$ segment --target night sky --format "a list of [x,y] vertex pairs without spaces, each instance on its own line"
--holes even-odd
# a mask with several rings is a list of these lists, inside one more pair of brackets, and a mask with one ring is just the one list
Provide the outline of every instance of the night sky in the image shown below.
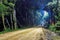
[[[51,16],[49,16],[52,12],[51,13],[50,9],[46,8],[47,9],[44,9],[48,3],[48,2],[52,2],[52,0],[17,0],[15,4],[15,8],[16,12],[17,22],[19,26],[34,26],[32,25],[39,26],[37,25],[45,26],[43,25],[48,24],[50,19],[48,18]],[[49,11],[47,11],[48,9]]]

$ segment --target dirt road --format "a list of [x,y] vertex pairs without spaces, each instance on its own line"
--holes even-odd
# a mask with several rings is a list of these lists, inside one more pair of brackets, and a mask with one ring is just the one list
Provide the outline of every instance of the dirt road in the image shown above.
[[51,40],[52,35],[51,32],[43,28],[29,28],[27,29],[21,30],[13,32],[11,32],[3,34],[0,35],[0,40]]

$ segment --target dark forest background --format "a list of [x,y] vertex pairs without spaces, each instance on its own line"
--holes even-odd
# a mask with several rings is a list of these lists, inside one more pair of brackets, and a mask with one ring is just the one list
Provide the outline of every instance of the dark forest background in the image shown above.
[[[18,25],[17,22],[16,17],[15,13],[16,15],[15,10],[15,6],[16,0],[0,0],[0,31],[7,30],[7,29],[10,30],[15,30],[15,29],[23,27],[22,25]],[[60,27],[60,7],[59,0],[55,0],[57,1],[57,3],[53,3],[56,1],[50,2],[47,6],[48,8],[52,7],[52,11],[56,14],[54,16],[55,18],[55,23],[53,23],[49,24],[49,29],[53,31],[56,31],[57,26],[58,27]],[[19,27],[18,28],[18,26],[19,26]],[[26,27],[26,26],[25,25],[25,27]],[[59,29],[60,28],[58,28],[58,29]]]

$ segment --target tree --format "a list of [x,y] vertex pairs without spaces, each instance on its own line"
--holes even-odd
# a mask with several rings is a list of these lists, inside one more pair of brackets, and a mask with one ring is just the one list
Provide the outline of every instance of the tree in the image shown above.
[[60,8],[60,5],[59,7],[60,3],[59,4],[60,1],[58,0],[53,0],[53,2],[49,2],[47,6],[51,7],[54,13],[55,18],[58,22],[60,19],[60,10],[59,12]]
[[[15,13],[14,4],[13,3],[9,3],[9,6],[12,8],[12,12],[10,17],[11,17],[12,28],[13,28],[13,25],[14,25],[14,27],[16,29],[17,28],[17,23],[16,23],[16,12]],[[14,21],[14,24],[13,24],[13,21]],[[13,17],[13,19],[12,18]],[[12,20],[14,20],[12,21]]]
[[15,30],[17,27],[16,17],[16,13],[14,9],[13,14],[13,18]]
[[[16,17],[15,14],[16,16],[15,12],[14,5],[16,1],[17,0],[0,0],[0,17],[2,17],[3,24],[4,28],[5,31],[6,29],[5,21],[6,19],[7,25],[8,23],[9,27],[9,29],[12,28],[12,29],[16,29],[17,27],[16,21]],[[8,22],[10,21],[7,19],[4,18],[7,18],[3,16],[7,16],[10,15],[10,20],[11,20],[10,23],[11,22],[11,26],[10,24],[9,26],[10,22],[9,24]],[[13,28],[13,26],[14,26],[14,27]],[[7,20],[8,20],[8,21],[7,21]]]
[[6,11],[7,7],[1,3],[0,4],[0,13],[2,18],[4,29],[5,31],[6,29],[4,18]]

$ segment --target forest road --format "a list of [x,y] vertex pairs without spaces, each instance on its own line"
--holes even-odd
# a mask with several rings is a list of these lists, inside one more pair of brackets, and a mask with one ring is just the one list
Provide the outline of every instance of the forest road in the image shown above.
[[51,40],[52,35],[50,31],[46,29],[42,28],[27,28],[29,29],[25,29],[16,31],[3,34],[0,34],[0,40]]

